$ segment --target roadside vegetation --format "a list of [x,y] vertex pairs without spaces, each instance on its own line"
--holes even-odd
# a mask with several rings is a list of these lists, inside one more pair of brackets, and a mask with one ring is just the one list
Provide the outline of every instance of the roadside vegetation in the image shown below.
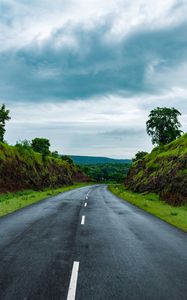
[[109,189],[112,193],[121,198],[142,209],[171,224],[178,228],[179,228],[187,232],[187,205],[185,205],[177,207],[172,206],[161,200],[160,199],[159,195],[158,195],[154,193],[136,193],[129,190],[123,185],[109,185]]
[[134,162],[127,177],[125,181],[126,186],[131,190],[137,192],[154,192],[160,195],[161,198],[168,203],[175,206],[187,204],[187,134],[184,135],[170,143],[166,145],[162,145],[155,148],[153,150],[150,154],[145,155],[143,158],[138,160]]
[[[46,196],[50,193],[57,193],[59,188],[69,185],[79,182],[86,182],[90,181],[87,175],[85,175],[77,165],[75,165],[70,157],[61,155],[56,151],[50,152],[50,141],[46,138],[35,137],[32,141],[28,140],[18,141],[15,146],[8,145],[4,138],[6,132],[5,127],[6,122],[10,120],[10,112],[3,104],[0,108],[0,196],[1,210],[0,215],[4,214],[34,202],[44,196]],[[18,194],[9,194],[12,192],[18,192]],[[35,191],[41,191],[39,192],[33,192]]]
[[152,143],[156,146],[149,155],[146,152],[140,151],[136,154],[129,172],[125,180],[125,184],[128,189],[137,192],[154,192],[158,194],[161,199],[174,206],[187,205],[187,134],[182,135],[182,131],[180,129],[181,125],[177,118],[182,114],[174,108],[157,108],[152,110],[149,116],[149,119],[146,124],[147,133],[152,137]]
[[182,131],[180,129],[181,125],[177,117],[182,114],[174,108],[158,108],[151,110],[146,126],[147,133],[151,136],[152,142],[155,147],[150,154],[144,151],[139,151],[135,156],[129,171],[125,179],[125,185],[111,185],[109,188],[111,192],[137,206],[165,221],[187,232],[187,133],[182,135]]
[[0,143],[0,193],[6,192],[17,191],[27,189],[41,190],[45,188],[55,188],[81,181],[87,181],[88,177],[81,172],[80,168],[69,161],[60,157],[55,157],[51,154],[45,156],[41,153],[34,151],[32,147],[28,148],[21,144],[17,144],[16,146],[10,146],[4,143]]
[[42,191],[40,191],[26,190],[13,193],[0,194],[0,216],[3,216],[22,208],[30,205],[34,203],[38,202],[42,200],[56,195],[60,193],[61,193],[88,185],[90,183],[77,183],[75,184],[66,186],[55,189],[46,189]]

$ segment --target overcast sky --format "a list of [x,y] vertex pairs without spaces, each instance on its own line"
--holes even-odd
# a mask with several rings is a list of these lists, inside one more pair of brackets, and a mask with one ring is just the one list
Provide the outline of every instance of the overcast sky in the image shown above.
[[51,142],[51,149],[67,154],[87,155],[130,158],[139,150],[151,151],[151,138],[146,135],[145,124],[150,110],[158,106],[176,107],[182,114],[181,122],[183,131],[187,131],[187,1],[177,0],[84,0],[0,0],[0,104],[5,103],[10,110],[12,119],[7,125],[6,140],[13,145],[17,140],[30,139],[37,137],[48,137]]

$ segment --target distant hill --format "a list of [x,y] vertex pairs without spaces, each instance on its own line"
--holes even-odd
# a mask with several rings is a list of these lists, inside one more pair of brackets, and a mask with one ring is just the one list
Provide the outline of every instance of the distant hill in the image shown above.
[[85,156],[76,156],[72,155],[74,156],[70,156],[72,160],[73,160],[75,164],[83,165],[96,164],[112,164],[110,163],[117,164],[131,164],[132,161],[129,159],[115,159],[104,157]]

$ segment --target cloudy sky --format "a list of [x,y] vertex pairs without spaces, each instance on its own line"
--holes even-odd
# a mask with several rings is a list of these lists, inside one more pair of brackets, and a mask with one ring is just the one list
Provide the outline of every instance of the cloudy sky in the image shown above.
[[0,104],[5,103],[10,110],[12,119],[7,125],[6,140],[13,145],[17,140],[30,139],[37,137],[46,137],[50,139],[53,150],[68,154],[88,155],[130,158],[139,150],[145,150],[150,151],[152,147],[150,140],[145,131],[145,124],[150,110],[158,106],[176,107],[182,114],[181,121],[183,131],[187,131],[187,0],[55,0],[0,0]]

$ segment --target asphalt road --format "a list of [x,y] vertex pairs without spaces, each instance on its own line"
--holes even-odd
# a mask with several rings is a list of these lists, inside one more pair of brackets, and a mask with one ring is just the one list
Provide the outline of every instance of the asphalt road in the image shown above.
[[[76,291],[76,300],[162,300],[187,299],[187,234],[148,214],[111,194],[104,185],[98,185],[78,189],[53,197],[9,215],[0,219],[0,299],[7,300],[28,300],[32,299],[53,300],[67,299],[67,295],[72,300]],[[76,272],[73,276],[72,270],[74,262],[80,263],[76,286]]]

